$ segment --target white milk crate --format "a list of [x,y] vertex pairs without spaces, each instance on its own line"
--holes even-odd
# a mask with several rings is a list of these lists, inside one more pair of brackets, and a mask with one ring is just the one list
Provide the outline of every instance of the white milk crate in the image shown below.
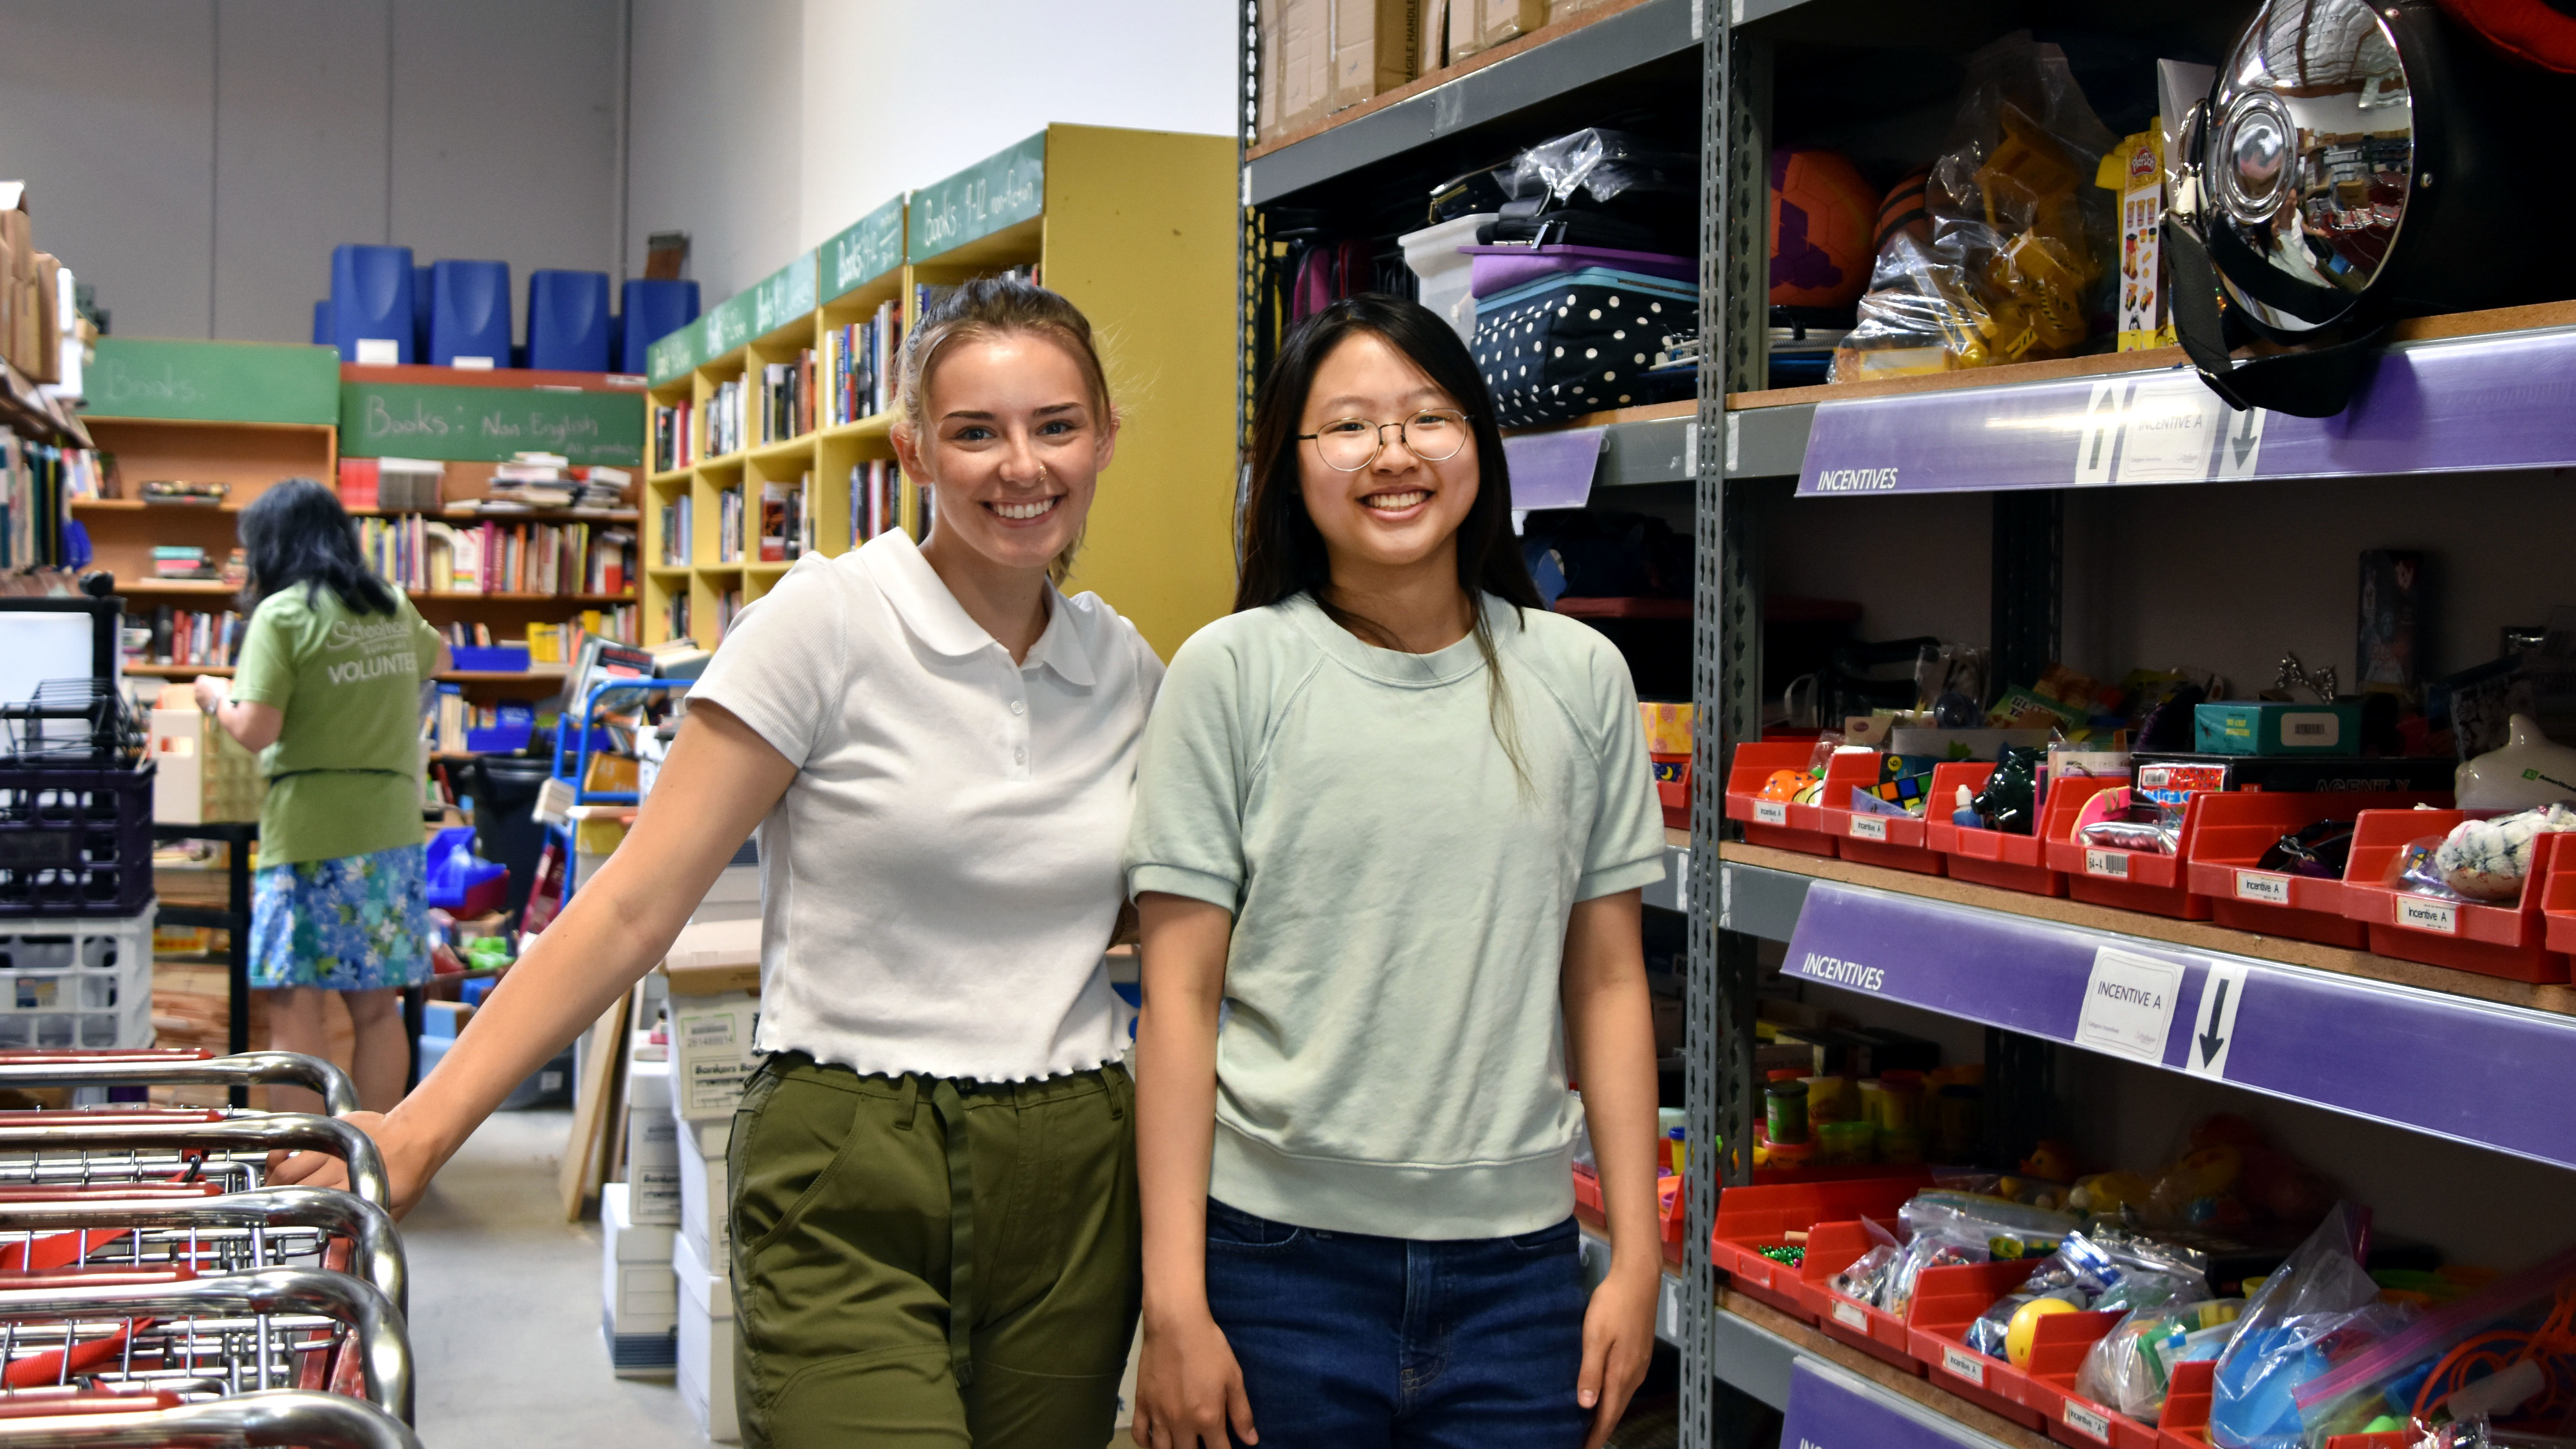
[[137,1048],[152,1046],[151,1002],[153,979],[152,935],[156,910],[128,918],[8,919],[0,924],[0,1049]]

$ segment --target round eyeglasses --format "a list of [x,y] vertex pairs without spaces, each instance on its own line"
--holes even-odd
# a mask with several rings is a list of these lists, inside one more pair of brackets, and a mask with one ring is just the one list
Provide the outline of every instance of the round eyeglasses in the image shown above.
[[1298,435],[1299,440],[1315,440],[1323,463],[1339,472],[1359,472],[1371,466],[1384,447],[1384,428],[1395,427],[1408,451],[1424,462],[1442,462],[1459,454],[1471,436],[1466,416],[1453,409],[1423,409],[1395,423],[1378,423],[1364,418],[1342,418],[1323,423],[1317,432]]

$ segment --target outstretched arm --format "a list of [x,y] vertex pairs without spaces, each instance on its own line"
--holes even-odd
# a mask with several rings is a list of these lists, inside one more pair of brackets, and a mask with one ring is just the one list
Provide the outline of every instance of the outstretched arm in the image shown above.
[[[710,702],[693,703],[646,803],[627,839],[522,956],[428,1080],[388,1115],[354,1117],[377,1141],[392,1176],[397,1213],[414,1205],[432,1176],[503,1099],[658,962],[737,847],[783,794],[799,769],[734,715]],[[330,1183],[337,1162],[306,1155],[287,1163],[277,1180]]]

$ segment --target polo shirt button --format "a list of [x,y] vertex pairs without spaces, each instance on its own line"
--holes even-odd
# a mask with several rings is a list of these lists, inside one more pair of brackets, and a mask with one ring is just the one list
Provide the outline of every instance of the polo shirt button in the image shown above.
[[1026,765],[1027,751],[1025,747],[1017,747],[1014,752],[1014,759],[1016,764]]
[[1009,706],[1011,713],[1016,716],[1024,714],[1026,710],[1025,702],[1018,699],[1013,699]]

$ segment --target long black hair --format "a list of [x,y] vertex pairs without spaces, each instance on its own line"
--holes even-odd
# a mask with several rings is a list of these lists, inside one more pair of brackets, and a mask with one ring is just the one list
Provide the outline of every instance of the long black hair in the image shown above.
[[281,480],[254,499],[240,514],[238,529],[250,572],[241,607],[246,615],[262,601],[300,584],[306,585],[308,601],[319,603],[319,590],[327,586],[354,613],[391,615],[398,611],[397,597],[367,564],[358,546],[355,525],[332,490],[308,477]]
[[1327,616],[1350,632],[1385,647],[1398,644],[1387,630],[1333,602],[1328,553],[1303,501],[1298,433],[1316,373],[1326,357],[1353,335],[1375,334],[1412,362],[1467,416],[1478,454],[1478,491],[1456,534],[1457,581],[1470,606],[1472,635],[1485,662],[1497,736],[1518,772],[1520,764],[1506,687],[1481,595],[1490,593],[1521,610],[1545,608],[1512,531],[1509,468],[1488,390],[1466,345],[1447,322],[1417,302],[1365,292],[1333,302],[1291,329],[1256,396],[1246,466],[1249,476],[1235,612],[1265,607],[1308,592]]

